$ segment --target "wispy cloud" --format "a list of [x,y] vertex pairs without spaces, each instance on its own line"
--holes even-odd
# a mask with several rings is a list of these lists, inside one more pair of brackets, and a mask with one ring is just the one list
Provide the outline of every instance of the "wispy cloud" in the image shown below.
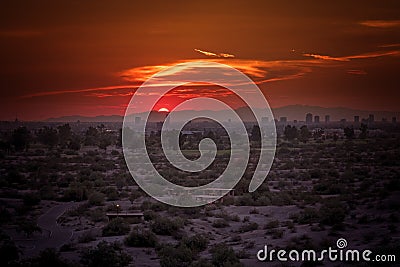
[[335,61],[349,61],[349,59],[345,57],[334,57],[326,55],[312,54],[308,53],[304,53],[303,56],[310,57],[312,57],[316,59],[328,60]]
[[387,56],[395,56],[400,55],[400,50],[393,50],[391,51],[378,51],[361,54],[357,55],[349,56],[346,58],[351,59],[363,59],[380,57]]
[[394,43],[392,44],[386,44],[380,45],[377,47],[385,48],[400,47],[400,43]]
[[369,27],[381,28],[385,28],[400,27],[400,20],[365,20],[358,23],[361,25]]
[[312,57],[316,59],[345,62],[354,59],[364,59],[380,57],[387,56],[396,56],[400,54],[400,50],[393,50],[389,51],[377,51],[360,54],[347,56],[337,57],[335,57],[327,55],[322,55],[316,54],[304,53],[303,56],[310,57]]
[[232,54],[224,53],[217,53],[219,54],[212,52],[206,51],[198,49],[194,49],[195,51],[207,56],[213,57],[224,58],[233,58],[236,57]]
[[366,71],[357,69],[350,69],[352,70],[347,70],[348,75],[349,74],[356,75],[366,75],[367,73]]
[[[115,90],[126,89],[130,89],[134,90],[138,87],[134,85],[118,85],[116,86],[97,87],[91,88],[78,89],[68,90],[64,90],[46,91],[29,94],[23,95],[22,98],[28,98],[46,96],[75,93],[94,92],[108,91]],[[98,97],[105,97],[108,95],[104,94],[99,93]]]

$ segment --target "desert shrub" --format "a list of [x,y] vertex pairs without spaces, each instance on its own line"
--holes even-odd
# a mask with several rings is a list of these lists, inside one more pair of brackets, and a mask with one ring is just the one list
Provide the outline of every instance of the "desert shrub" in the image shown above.
[[117,189],[113,187],[108,187],[105,189],[105,193],[106,195],[108,200],[111,201],[118,200],[119,196]]
[[191,249],[186,246],[182,244],[180,244],[176,247],[170,244],[167,244],[163,246],[157,251],[159,258],[160,256],[160,265],[163,267],[189,266],[190,264],[194,259],[194,254],[191,250]]
[[149,210],[147,210],[143,212],[143,217],[145,221],[149,221],[154,220],[154,219],[159,217],[159,216],[156,212]]
[[300,224],[306,224],[318,222],[319,219],[319,215],[317,210],[313,208],[305,208],[304,210],[295,215],[292,215],[291,218],[296,222]]
[[103,229],[102,232],[103,236],[113,236],[124,235],[128,233],[130,229],[130,226],[121,218],[114,218],[116,219],[112,219]]
[[88,200],[89,204],[94,206],[98,206],[103,205],[105,197],[104,194],[103,194],[99,192],[93,192],[93,193],[89,195]]
[[345,218],[346,214],[346,211],[343,205],[340,201],[332,200],[333,201],[328,201],[323,204],[319,210],[320,218],[320,222],[323,224],[329,225],[333,225],[342,223]]
[[280,224],[278,220],[274,220],[269,222],[264,226],[264,229],[271,229],[279,227],[279,223]]
[[324,181],[314,185],[313,190],[318,194],[322,194],[322,195],[326,194],[328,195],[337,194],[341,194],[345,192],[345,186],[342,184],[336,183],[333,181]]
[[217,219],[213,221],[212,226],[216,228],[224,228],[229,226],[229,224],[227,220],[223,219]]
[[251,257],[251,254],[247,251],[243,249],[239,251],[236,254],[236,256],[240,259],[247,259]]
[[212,257],[212,261],[213,265],[217,267],[228,266],[243,266],[240,262],[233,249],[225,244],[221,243],[223,244],[218,244],[211,249]]
[[135,227],[125,239],[124,241],[127,246],[136,247],[155,247],[157,243],[157,238],[155,234],[152,231],[143,229],[144,228]]
[[87,213],[90,219],[94,222],[98,222],[105,221],[107,218],[104,212],[101,208],[97,208],[93,210],[89,210]]
[[84,233],[80,236],[79,235],[78,242],[81,243],[86,243],[96,240],[95,235],[90,231],[88,231]]
[[[81,262],[85,265],[89,267],[122,267],[127,266],[132,261],[132,257],[123,251],[122,247],[117,243],[109,243],[102,241],[96,247],[87,250],[82,253]],[[51,266],[56,266],[55,264]]]
[[173,235],[177,233],[184,225],[184,222],[180,219],[178,218],[174,219],[170,219],[166,217],[157,217],[151,222],[150,226],[153,232],[160,235]]
[[250,214],[259,214],[259,211],[255,208],[254,208],[250,210],[249,213]]
[[231,237],[230,242],[240,242],[242,239],[240,235],[235,235]]
[[157,212],[163,211],[168,209],[168,205],[162,203],[156,202],[147,201],[143,201],[143,203],[141,205],[141,210],[143,211],[147,210],[151,210]]
[[120,154],[117,150],[112,150],[111,153],[111,155],[116,156]]
[[285,192],[273,192],[275,193],[271,194],[271,204],[274,205],[278,206],[291,205],[293,204],[293,200],[290,195]]
[[190,267],[214,267],[214,266],[209,260],[202,258],[198,260],[191,263]]
[[236,199],[235,200],[235,204],[238,206],[254,206],[255,204],[255,202],[250,194],[246,193],[248,194],[242,194],[244,195],[240,196]]
[[33,266],[31,267],[38,266],[54,266],[65,267],[74,266],[70,262],[62,258],[61,259],[60,253],[55,251],[54,249],[48,248],[40,252],[39,256],[32,258],[27,260],[23,266]]
[[235,197],[233,196],[227,195],[225,196],[224,196],[223,200],[222,205],[227,206],[234,205],[235,201]]
[[277,239],[282,238],[282,237],[284,233],[285,232],[281,229],[278,229],[274,228],[276,229],[271,229],[267,230],[266,234],[271,235],[273,239]]
[[253,231],[258,229],[259,226],[258,225],[256,222],[251,222],[240,226],[238,230],[238,232],[242,233],[247,232]]
[[208,238],[204,235],[200,234],[195,234],[195,235],[188,237],[184,237],[181,242],[190,249],[195,252],[200,252],[205,250],[206,249],[209,242]]

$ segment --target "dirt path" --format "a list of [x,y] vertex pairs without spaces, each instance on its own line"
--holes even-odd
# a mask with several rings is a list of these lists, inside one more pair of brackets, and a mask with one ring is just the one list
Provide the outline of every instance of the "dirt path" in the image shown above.
[[37,222],[42,231],[43,238],[33,241],[32,248],[24,252],[24,256],[33,256],[39,254],[39,252],[47,248],[53,248],[57,249],[66,243],[70,240],[73,234],[72,230],[61,226],[57,223],[57,219],[65,212],[69,209],[76,207],[79,203],[71,202],[60,204],[51,208],[45,213],[39,217]]

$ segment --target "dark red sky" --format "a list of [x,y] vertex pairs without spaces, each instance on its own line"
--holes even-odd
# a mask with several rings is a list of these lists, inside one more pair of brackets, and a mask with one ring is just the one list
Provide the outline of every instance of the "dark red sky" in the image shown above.
[[[92,116],[97,115],[123,114],[135,87],[150,75],[165,66],[190,60],[217,60],[242,70],[257,82],[273,108],[293,104],[303,104],[330,107],[344,106],[358,109],[399,111],[400,83],[399,75],[400,63],[400,1],[293,1],[165,1],[101,1],[8,1],[0,6],[0,52],[1,120],[14,119],[16,115],[22,120],[36,120],[59,116],[76,114]],[[218,56],[199,52],[194,49],[212,52]],[[220,53],[230,54],[236,57],[223,57]]]

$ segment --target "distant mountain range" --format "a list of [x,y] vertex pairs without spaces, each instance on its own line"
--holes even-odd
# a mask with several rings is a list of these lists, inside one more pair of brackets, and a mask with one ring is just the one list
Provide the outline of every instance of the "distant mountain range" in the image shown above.
[[[325,115],[329,115],[331,121],[338,121],[342,119],[346,119],[353,122],[354,116],[359,116],[361,121],[362,118],[368,118],[369,114],[373,114],[376,121],[380,121],[383,117],[390,121],[392,117],[396,117],[400,120],[400,112],[378,111],[359,110],[341,107],[329,108],[316,106],[298,105],[290,105],[272,109],[275,119],[280,119],[280,117],[287,117],[288,121],[298,120],[299,121],[305,121],[305,117],[307,113],[311,113],[314,117],[316,115],[320,116],[320,122],[324,121]],[[124,116],[117,115],[103,116],[105,115],[91,117],[76,115],[72,115],[46,119],[47,122],[78,122],[76,121],[85,122],[122,122]],[[226,110],[213,111],[211,110],[201,111],[202,114],[211,114],[221,120],[227,120],[228,114]],[[248,108],[240,108],[236,110],[239,115],[247,121],[252,121],[252,114]],[[186,110],[182,111],[177,111],[176,118],[183,117],[189,114],[193,115],[199,115],[200,111],[192,110]],[[160,121],[166,114],[162,112],[153,112],[151,117],[153,121]],[[133,116],[142,117],[144,113],[130,115]]]

